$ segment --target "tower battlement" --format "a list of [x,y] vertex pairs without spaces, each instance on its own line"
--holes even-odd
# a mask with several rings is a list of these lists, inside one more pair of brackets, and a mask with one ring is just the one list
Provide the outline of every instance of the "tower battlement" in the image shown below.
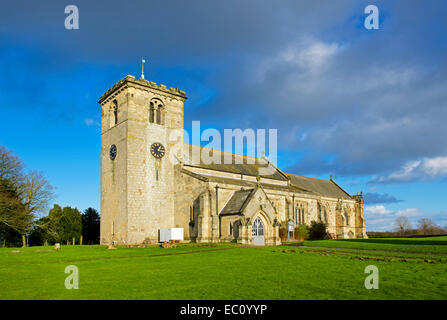
[[181,99],[187,100],[185,91],[181,90],[178,88],[168,87],[163,84],[158,84],[155,82],[144,79],[135,79],[135,77],[131,75],[127,75],[126,77],[120,80],[107,90],[100,98],[101,99],[97,102],[101,105],[108,102],[114,96],[113,94],[120,90],[125,88],[129,85],[139,85],[145,87],[165,93],[177,96]]

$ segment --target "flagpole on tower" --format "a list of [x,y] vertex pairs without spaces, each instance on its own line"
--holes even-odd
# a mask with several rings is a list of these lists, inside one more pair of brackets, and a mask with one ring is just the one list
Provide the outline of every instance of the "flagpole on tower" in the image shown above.
[[144,76],[144,63],[146,62],[144,58],[140,61],[142,62],[142,70],[140,79],[145,79]]

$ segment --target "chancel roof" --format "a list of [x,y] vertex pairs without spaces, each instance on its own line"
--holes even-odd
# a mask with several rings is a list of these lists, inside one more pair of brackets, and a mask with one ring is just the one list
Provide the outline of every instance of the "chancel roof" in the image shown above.
[[308,190],[323,196],[334,198],[338,198],[351,199],[352,197],[332,180],[325,180],[307,177],[294,174],[287,174],[290,178],[292,185]]

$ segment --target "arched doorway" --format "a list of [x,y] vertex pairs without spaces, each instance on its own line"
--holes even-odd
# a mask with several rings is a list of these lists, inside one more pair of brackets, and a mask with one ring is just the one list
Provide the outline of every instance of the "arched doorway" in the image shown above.
[[255,219],[252,226],[252,230],[253,244],[256,245],[261,246],[265,245],[265,237],[264,226],[260,218],[259,217]]

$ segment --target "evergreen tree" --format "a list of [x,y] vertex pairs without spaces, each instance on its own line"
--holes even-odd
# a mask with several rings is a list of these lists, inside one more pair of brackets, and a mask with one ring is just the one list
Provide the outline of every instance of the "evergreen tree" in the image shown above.
[[71,243],[74,237],[78,242],[82,232],[82,216],[78,209],[69,207],[69,206],[63,208],[59,205],[55,204],[53,208],[49,211],[48,219],[45,219],[41,225],[47,233],[46,238],[53,242],[57,242],[66,243],[67,241]]
[[84,211],[82,218],[82,228],[83,242],[87,244],[99,244],[100,240],[100,216],[97,210],[93,208],[89,208]]

